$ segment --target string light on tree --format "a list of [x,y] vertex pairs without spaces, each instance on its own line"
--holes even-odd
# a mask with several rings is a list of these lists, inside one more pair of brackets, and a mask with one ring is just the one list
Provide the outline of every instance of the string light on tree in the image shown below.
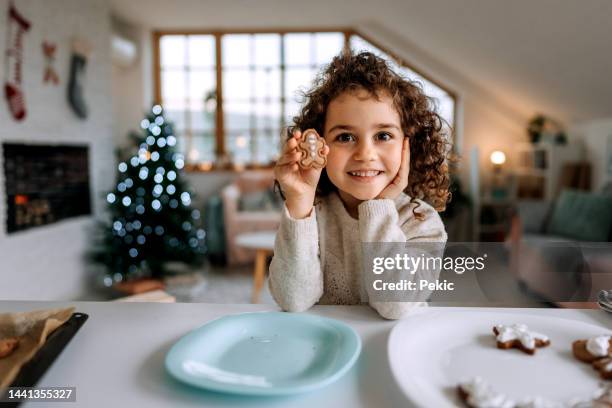
[[102,227],[100,245],[91,252],[93,261],[107,265],[109,274],[102,281],[108,286],[122,280],[145,276],[160,277],[164,275],[164,264],[171,261],[180,261],[194,265],[200,264],[204,261],[205,250],[204,241],[206,234],[200,226],[200,212],[192,207],[192,195],[184,183],[181,171],[185,165],[183,155],[175,151],[176,139],[171,125],[164,116],[161,105],[155,105],[140,123],[140,133],[131,135],[135,149],[117,165],[117,181],[114,190],[106,195],[111,221]]

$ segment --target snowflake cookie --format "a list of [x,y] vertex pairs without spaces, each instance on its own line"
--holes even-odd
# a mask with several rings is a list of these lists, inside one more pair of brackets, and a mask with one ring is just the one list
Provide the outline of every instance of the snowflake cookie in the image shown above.
[[530,331],[526,325],[522,324],[515,324],[511,325],[498,325],[494,326],[493,331],[496,337],[497,347],[501,349],[505,349],[516,348],[528,354],[533,355],[537,348],[544,347],[550,345],[550,341],[547,336],[536,332]]

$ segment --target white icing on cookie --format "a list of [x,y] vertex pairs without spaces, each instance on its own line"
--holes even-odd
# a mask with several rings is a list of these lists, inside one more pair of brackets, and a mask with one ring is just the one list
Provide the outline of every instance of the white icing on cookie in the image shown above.
[[610,336],[604,335],[593,337],[587,340],[586,347],[587,351],[592,355],[598,357],[603,357],[607,356],[609,352]]
[[542,397],[537,396],[535,397],[529,397],[524,400],[517,403],[516,408],[563,408],[567,405],[552,401],[548,400]]
[[612,406],[612,384],[600,383],[596,391],[592,393],[589,397],[575,398],[568,401],[560,402],[549,400],[539,396],[524,398],[516,402],[505,395],[496,391],[482,377],[475,377],[470,380],[459,384],[459,386],[467,395],[466,401],[469,406],[475,408],[602,408]]
[[612,384],[600,384],[599,389],[595,396],[594,401],[603,405],[592,405],[596,407],[606,406],[602,404],[612,405]]
[[530,331],[526,325],[522,324],[514,324],[509,326],[505,325],[496,325],[495,327],[498,333],[496,337],[497,341],[502,342],[506,342],[516,340],[518,339],[525,348],[530,349],[534,349],[536,339],[544,341],[548,341],[548,337],[542,334],[536,332]]
[[461,389],[468,395],[466,401],[472,408],[512,408],[516,406],[515,402],[511,400],[504,395],[496,391],[486,382],[480,377],[475,377],[469,381],[460,384]]

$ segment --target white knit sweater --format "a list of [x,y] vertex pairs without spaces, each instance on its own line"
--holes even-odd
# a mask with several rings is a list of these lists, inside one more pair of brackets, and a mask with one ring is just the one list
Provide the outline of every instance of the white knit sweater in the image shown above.
[[294,312],[306,310],[315,304],[341,304],[348,305],[368,303],[383,317],[389,319],[399,319],[408,310],[424,302],[370,302],[362,279],[361,242],[446,242],[447,238],[443,223],[434,208],[419,199],[420,205],[416,211],[424,215],[422,222],[416,219],[412,211],[416,204],[410,202],[410,197],[402,193],[396,200],[389,199],[371,200],[361,203],[358,208],[358,220],[349,215],[336,192],[322,198],[308,217],[304,219],[293,219],[285,206],[276,239],[273,259],[270,266],[269,285],[272,296],[283,310]]

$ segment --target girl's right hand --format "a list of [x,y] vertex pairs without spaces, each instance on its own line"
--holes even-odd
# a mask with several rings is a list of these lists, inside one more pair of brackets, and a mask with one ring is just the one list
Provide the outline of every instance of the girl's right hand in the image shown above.
[[[279,183],[286,200],[286,205],[292,218],[300,219],[309,216],[314,202],[316,188],[321,174],[322,168],[317,168],[303,169],[297,164],[302,155],[297,148],[298,143],[302,136],[301,131],[297,130],[293,132],[293,137],[287,140],[283,149],[281,156],[277,162],[274,171],[276,179]],[[329,148],[326,144],[323,153],[325,157],[329,152]]]

